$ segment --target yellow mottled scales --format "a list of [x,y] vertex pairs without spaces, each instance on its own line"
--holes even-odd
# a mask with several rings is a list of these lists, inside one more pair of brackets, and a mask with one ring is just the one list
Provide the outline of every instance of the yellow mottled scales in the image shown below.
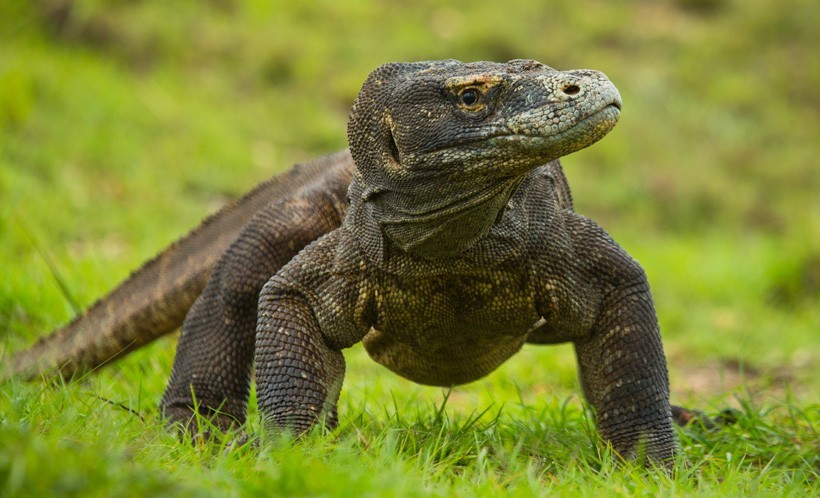
[[488,270],[480,274],[464,275],[443,274],[437,277],[416,277],[384,276],[382,284],[385,289],[377,303],[377,317],[372,329],[363,339],[365,348],[373,359],[402,376],[423,384],[449,386],[473,381],[487,374],[520,349],[527,335],[539,318],[532,295],[532,289],[527,285],[528,271],[526,266],[511,270]]

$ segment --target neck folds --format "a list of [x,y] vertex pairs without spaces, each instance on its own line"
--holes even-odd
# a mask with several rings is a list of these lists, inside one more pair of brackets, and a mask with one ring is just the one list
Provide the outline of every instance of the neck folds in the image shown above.
[[[351,228],[366,238],[385,238],[404,252],[426,260],[433,260],[455,256],[468,249],[487,234],[494,223],[500,219],[510,198],[524,177],[497,179],[485,186],[464,189],[460,195],[453,195],[452,191],[445,193],[435,189],[420,189],[415,192],[400,193],[382,190],[369,190],[363,183],[362,178],[357,175],[351,186],[350,195],[353,200],[347,222]],[[383,240],[379,252],[383,253]],[[376,258],[381,259],[382,253]]]

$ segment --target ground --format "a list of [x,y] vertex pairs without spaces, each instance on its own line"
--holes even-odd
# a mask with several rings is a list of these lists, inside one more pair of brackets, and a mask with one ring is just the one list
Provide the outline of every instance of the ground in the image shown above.
[[308,4],[223,0],[168,3],[156,1],[47,1],[0,4],[0,210],[0,356],[25,345],[86,306],[219,205],[292,163],[345,147],[346,112],[369,70],[386,60],[534,58],[561,69],[591,67],[606,72],[625,97],[621,123],[602,142],[563,161],[579,211],[599,221],[648,270],[670,363],[673,401],[714,412],[731,405],[745,414],[737,425],[716,434],[689,429],[680,433],[691,469],[672,481],[613,466],[593,445],[594,431],[581,403],[571,347],[529,347],[486,379],[449,391],[412,385],[372,363],[360,348],[351,349],[338,431],[294,446],[279,440],[260,449],[178,441],[156,421],[156,408],[169,372],[175,338],[166,338],[109,369],[72,385],[11,383],[0,388],[0,495],[253,495],[257,494],[370,495],[600,494],[801,495],[817,493],[820,335],[820,210],[817,137],[820,130],[819,8],[812,0],[797,0],[786,10],[777,1],[683,0],[660,2],[474,2],[462,7],[436,1],[379,3],[338,1]]

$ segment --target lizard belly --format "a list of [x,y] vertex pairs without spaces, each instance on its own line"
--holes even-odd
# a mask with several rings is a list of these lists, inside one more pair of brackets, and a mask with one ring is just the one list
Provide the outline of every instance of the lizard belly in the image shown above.
[[527,333],[539,318],[524,277],[506,272],[488,272],[479,276],[441,276],[391,282],[379,300],[379,318],[363,341],[366,350],[373,359],[401,376],[422,384],[446,386],[466,383],[485,376],[520,349],[526,339]]

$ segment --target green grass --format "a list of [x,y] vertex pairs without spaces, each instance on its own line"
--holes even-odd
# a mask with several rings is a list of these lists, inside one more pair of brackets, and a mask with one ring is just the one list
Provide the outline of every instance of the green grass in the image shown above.
[[[598,220],[648,270],[670,362],[673,401],[716,412],[728,405],[742,410],[739,423],[717,432],[686,428],[680,435],[688,462],[674,479],[617,465],[597,446],[592,423],[581,403],[571,347],[528,348],[485,379],[449,392],[411,384],[376,366],[359,347],[347,352],[348,372],[340,406],[341,426],[331,435],[315,434],[298,443],[280,439],[261,446],[230,446],[229,441],[179,441],[157,422],[157,406],[170,370],[174,338],[163,339],[111,367],[72,384],[12,383],[0,387],[0,496],[130,496],[363,495],[367,496],[606,495],[803,496],[817,494],[820,334],[820,188],[817,138],[820,134],[820,9],[813,0],[742,2],[738,0],[478,2],[457,6],[438,1],[373,3],[341,0],[314,3],[220,0],[207,2],[10,0],[0,7],[0,359],[74,316],[71,297],[85,307],[219,205],[294,162],[344,147],[347,111],[366,73],[383,61],[454,57],[464,60],[534,58],[559,68],[592,67],[608,73],[626,101],[620,124],[605,140],[564,160],[578,210]],[[258,435],[258,416],[252,410],[248,431]],[[69,17],[59,8],[73,3]]]

